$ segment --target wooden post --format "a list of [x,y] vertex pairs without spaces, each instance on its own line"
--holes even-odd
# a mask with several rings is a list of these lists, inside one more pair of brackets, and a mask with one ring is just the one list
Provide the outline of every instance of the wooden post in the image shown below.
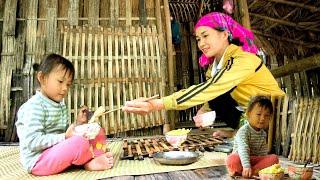
[[16,65],[15,60],[15,45],[16,41],[15,38],[16,20],[17,0],[6,0],[5,3],[4,20],[3,24],[2,41],[2,47],[1,58],[0,71],[1,69],[0,76],[1,80],[0,81],[1,90],[0,103],[0,129],[6,129],[5,141],[10,141],[13,132],[14,126],[14,122],[15,118],[10,116],[10,101],[11,87],[12,71],[15,70]]
[[[167,32],[166,35],[167,53],[168,68],[169,84],[169,94],[173,93],[174,91],[174,73],[173,50],[172,42],[171,25],[171,19],[169,9],[169,5],[168,0],[164,0],[164,7],[166,31]],[[169,119],[171,127],[172,128],[174,128],[174,114],[170,112]]]
[[240,12],[241,22],[244,27],[248,29],[251,29],[250,19],[249,14],[247,2],[247,0],[240,0],[238,1]]

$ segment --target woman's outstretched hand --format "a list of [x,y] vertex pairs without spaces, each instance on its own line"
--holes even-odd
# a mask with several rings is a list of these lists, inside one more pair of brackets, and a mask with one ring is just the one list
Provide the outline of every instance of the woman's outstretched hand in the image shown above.
[[157,99],[146,101],[147,98],[139,98],[131,101],[127,101],[123,107],[122,110],[126,112],[139,114],[141,115],[145,115],[149,113],[154,111],[163,109],[164,107],[164,105],[161,99]]

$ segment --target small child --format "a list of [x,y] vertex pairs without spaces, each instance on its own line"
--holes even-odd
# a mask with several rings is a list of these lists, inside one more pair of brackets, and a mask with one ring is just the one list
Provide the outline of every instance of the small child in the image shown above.
[[[40,65],[37,75],[37,79],[40,85],[40,90],[24,104],[20,108],[18,112],[18,119],[16,123],[17,131],[20,143],[20,158],[23,166],[28,172],[39,176],[56,174],[61,172],[73,165],[84,165],[85,169],[90,170],[104,170],[113,167],[113,160],[112,153],[103,151],[96,151],[92,144],[99,140],[102,144],[106,142],[105,135],[102,127],[96,139],[90,140],[84,136],[75,135],[74,130],[75,125],[68,125],[68,114],[66,106],[63,101],[73,81],[75,72],[74,68],[71,62],[59,55],[55,54],[49,54]],[[87,122],[87,107],[82,107],[76,120],[78,125],[83,124]]]
[[230,175],[232,176],[237,175],[241,175],[246,178],[250,177],[253,175],[258,175],[259,170],[270,166],[279,162],[277,155],[271,154],[267,156],[267,152],[268,152],[266,139],[267,135],[264,130],[268,125],[270,119],[273,112],[273,107],[271,101],[267,97],[263,96],[257,96],[253,97],[249,103],[248,108],[246,114],[248,119],[248,123],[240,128],[237,133],[234,140],[234,148],[233,153],[228,156],[226,160],[226,164]]

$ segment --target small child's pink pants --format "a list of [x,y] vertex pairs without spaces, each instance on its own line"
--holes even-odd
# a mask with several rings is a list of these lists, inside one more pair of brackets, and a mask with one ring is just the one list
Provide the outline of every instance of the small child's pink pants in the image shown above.
[[[95,156],[99,156],[105,152],[101,149],[97,149],[96,147],[101,147],[101,145],[106,145],[105,131],[101,128],[99,133],[95,139],[89,141],[85,138],[81,136],[73,136],[60,143],[53,146],[43,151],[37,162],[33,168],[31,173],[35,175],[42,176],[56,174],[61,172],[73,165],[83,165],[89,161]],[[100,142],[99,146],[95,145]]]
[[[260,170],[273,165],[279,163],[279,160],[277,156],[278,155],[272,154],[268,155],[262,156],[250,156],[250,162],[253,174],[257,174],[259,170]],[[241,163],[240,158],[238,153],[233,153],[229,155],[226,160],[226,165],[229,172],[229,173],[233,174],[237,174],[241,175],[242,173],[243,168]]]

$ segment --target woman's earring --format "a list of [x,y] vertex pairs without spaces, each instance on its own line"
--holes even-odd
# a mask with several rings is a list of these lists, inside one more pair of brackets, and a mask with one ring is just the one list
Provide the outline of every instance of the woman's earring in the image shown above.
[[232,35],[229,31],[228,36],[228,40],[230,44],[232,40]]

